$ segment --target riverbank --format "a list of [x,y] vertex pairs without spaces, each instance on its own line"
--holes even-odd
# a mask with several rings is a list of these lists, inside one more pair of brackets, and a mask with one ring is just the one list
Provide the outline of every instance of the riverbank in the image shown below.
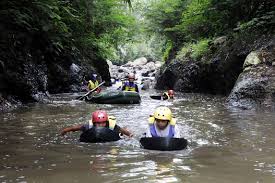
[[0,87],[1,105],[0,109],[9,109],[8,104],[13,105],[14,101],[18,101],[22,104],[32,102],[42,102],[47,99],[47,93],[54,93],[73,92],[80,91],[81,85],[85,76],[88,80],[92,73],[96,73],[108,85],[110,82],[110,76],[106,59],[115,52],[115,48],[122,42],[132,37],[127,34],[132,25],[128,20],[133,18],[126,12],[121,10],[127,8],[127,3],[119,7],[115,4],[106,5],[105,2],[94,3],[70,2],[71,1],[61,2],[56,0],[52,1],[11,1],[5,0],[0,3],[0,66]]
[[[263,66],[272,68],[275,64],[275,40],[274,31],[265,34],[261,34],[256,32],[250,33],[241,33],[229,36],[229,35],[217,38],[211,42],[208,43],[208,51],[203,55],[197,59],[191,58],[192,50],[191,50],[181,57],[174,55],[175,59],[168,60],[162,69],[160,74],[157,79],[156,89],[167,89],[172,88],[177,91],[186,92],[192,92],[216,94],[221,94],[229,97],[228,102],[229,106],[234,103],[234,106],[240,106],[243,108],[251,108],[251,106],[255,107],[258,102],[254,102],[259,95],[263,94],[262,98],[266,97],[265,93],[275,92],[271,90],[265,92],[254,90],[251,92],[248,88],[246,91],[246,95],[241,96],[251,99],[247,104],[238,104],[242,98],[232,94],[231,91],[236,92],[236,88],[233,86],[237,86],[239,81],[238,79],[241,73],[248,71],[247,66],[254,67],[253,74],[251,69],[251,77],[247,76],[246,79],[252,79],[252,75],[254,75],[253,79],[257,78],[261,80],[261,78],[265,77],[257,67],[261,67]],[[259,62],[251,61],[247,61],[247,57],[252,52],[257,52],[259,55],[251,60],[259,60]],[[243,64],[246,62],[244,61],[252,63],[250,64]],[[255,95],[248,94],[251,93],[255,92]],[[274,77],[270,75],[270,80]]]

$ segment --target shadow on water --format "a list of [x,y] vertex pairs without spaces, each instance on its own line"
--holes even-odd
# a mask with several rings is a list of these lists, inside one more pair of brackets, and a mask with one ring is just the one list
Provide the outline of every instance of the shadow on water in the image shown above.
[[[0,135],[0,182],[87,182],[93,180],[93,182],[234,182],[273,182],[275,173],[275,156],[274,145],[275,134],[272,130],[275,126],[274,122],[275,113],[268,111],[246,111],[227,108],[223,104],[226,99],[222,97],[194,94],[177,94],[177,99],[170,101],[151,100],[150,96],[157,93],[153,91],[141,93],[142,99],[141,104],[129,105],[88,104],[82,101],[74,100],[77,95],[69,94],[54,95],[52,102],[48,104],[33,104],[26,107],[9,113],[1,114]],[[147,127],[147,118],[160,104],[171,108],[177,120],[182,136],[188,140],[189,144],[187,150],[167,152],[145,150],[140,147],[139,141]],[[107,110],[110,115],[116,116],[118,125],[127,128],[135,134],[134,138],[130,139],[126,137],[117,142],[98,144],[87,144],[78,142],[80,132],[69,133],[65,138],[59,135],[62,128],[73,125],[86,123],[90,118],[91,112],[99,108]]]

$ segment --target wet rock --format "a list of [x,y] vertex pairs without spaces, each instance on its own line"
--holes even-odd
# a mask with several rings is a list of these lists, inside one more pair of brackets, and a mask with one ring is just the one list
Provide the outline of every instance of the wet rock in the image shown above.
[[151,74],[149,73],[151,73],[155,72],[156,68],[155,63],[154,62],[150,62],[148,63],[142,67],[141,66],[140,72],[142,76],[147,77]]
[[70,91],[75,92],[77,92],[81,90],[83,79],[84,73],[80,66],[74,63],[72,63],[70,67],[69,73],[70,87]]
[[123,66],[121,66],[120,68],[119,66],[118,72],[121,73],[129,73],[132,71],[130,69]]
[[275,108],[275,100],[274,96],[275,90],[275,69],[272,64],[275,58],[275,41],[272,41],[266,48],[251,52],[247,57],[244,65],[246,68],[240,75],[237,80],[235,85],[227,100],[227,101],[230,106],[234,106],[243,108],[248,109],[260,107],[268,107]]
[[47,97],[47,91],[54,93],[77,91],[81,82],[82,73],[88,75],[92,72],[97,71],[102,78],[107,84],[110,79],[109,68],[105,60],[98,55],[98,50],[94,49],[89,50],[89,55],[74,48],[70,49],[69,44],[63,48],[52,43],[54,43],[45,32],[26,30],[13,25],[12,22],[7,21],[9,26],[5,26],[6,22],[0,27],[4,28],[2,32],[1,41],[3,45],[0,50],[1,59],[0,62],[0,92],[5,100],[12,101],[13,98],[23,103],[34,102],[38,101],[43,102]]
[[107,63],[109,68],[109,73],[113,72],[112,71],[113,65],[111,61],[110,60],[106,60]]
[[151,82],[150,80],[146,80],[142,82],[142,87],[141,88],[142,90],[146,90],[150,88]]
[[249,109],[266,106],[270,106],[274,107],[274,103],[275,81],[275,68],[266,66],[262,64],[261,66],[255,67],[248,71],[241,73],[232,91],[227,100],[227,102],[230,106],[239,107],[243,109]]
[[19,100],[15,98],[17,97],[8,96],[6,96],[4,97],[1,92],[0,95],[0,112],[8,112],[22,106],[22,102]]
[[47,90],[47,68],[45,64],[37,64],[30,61],[27,61],[17,65],[17,67],[13,68],[9,68],[13,66],[12,65],[12,64],[7,67],[7,72],[4,73],[3,78],[2,84],[4,87],[3,89],[2,87],[0,92],[7,96],[10,95],[16,96],[19,100],[31,102],[36,100],[31,96],[33,95],[40,91],[42,92],[46,92]]
[[70,72],[71,70],[72,75],[76,75],[80,73],[78,72],[82,69],[76,64],[72,63],[70,67]]
[[192,88],[193,87],[189,87],[193,84],[187,81],[184,81],[184,80],[180,78],[180,79],[176,81],[174,86],[174,90],[179,91],[180,91],[182,90],[182,86],[186,85],[185,89],[187,93],[188,89],[188,88]]
[[142,58],[139,58],[133,61],[134,62],[129,62],[125,64],[125,67],[135,67],[145,65],[147,63],[147,59],[144,57],[140,57]]
[[165,90],[174,88],[174,85],[178,79],[177,75],[178,73],[178,71],[174,70],[174,69],[178,68],[179,64],[177,63],[173,63],[175,64],[172,64],[162,70],[160,75],[156,78],[157,83],[156,85],[156,89],[165,89]]
[[[141,85],[144,89],[151,88],[153,87],[151,85],[155,82],[145,82],[145,86],[142,80],[145,77],[154,77],[155,75],[159,70],[161,63],[159,62],[153,63],[155,62],[149,61],[151,62],[147,62],[147,59],[143,57],[140,58],[132,62],[129,62],[124,65],[120,66],[112,65],[110,63],[111,69],[111,77],[118,79],[123,80],[127,79],[128,74],[131,73],[135,73],[136,77],[136,82]],[[151,86],[146,86],[149,84]]]
[[162,64],[160,61],[156,61],[155,63],[155,67],[158,68],[159,68],[163,65]]
[[155,78],[153,77],[143,77],[141,80],[141,89],[143,90],[152,89],[154,87],[155,83]]
[[2,72],[3,74],[5,69],[3,68],[5,68],[4,63],[4,62],[0,60],[0,75]]
[[68,66],[63,66],[62,64],[58,63],[52,63],[52,64],[48,66],[48,84],[49,92],[52,93],[56,93],[69,92],[70,90],[70,65]]
[[[243,57],[239,57],[232,55],[228,55],[226,60],[219,57],[221,56],[216,56],[213,58],[211,58],[209,62],[205,61],[195,61],[191,59],[178,60],[176,59],[165,65],[165,68],[160,70],[159,76],[156,76],[157,80],[155,88],[160,89],[173,89],[177,91],[186,92],[208,93],[213,94],[228,94],[233,87],[237,77],[242,70],[242,67],[244,59]],[[230,58],[230,62],[226,61]]]
[[51,102],[50,96],[48,92],[38,92],[32,95],[32,96],[35,101],[41,103],[47,103]]
[[140,57],[142,58],[139,58],[133,61],[133,65],[136,66],[141,65],[145,65],[147,63],[147,59],[144,57]]
[[247,56],[243,65],[243,67],[244,69],[251,66],[260,64],[261,62],[262,64],[262,59],[261,56],[260,58],[261,52],[254,51],[252,52]]
[[213,42],[214,46],[219,46],[224,44],[224,42],[225,44],[227,40],[227,36],[223,36],[216,38]]

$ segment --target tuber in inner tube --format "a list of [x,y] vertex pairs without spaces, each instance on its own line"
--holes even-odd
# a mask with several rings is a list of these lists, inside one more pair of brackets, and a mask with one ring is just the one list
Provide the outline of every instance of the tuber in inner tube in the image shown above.
[[182,138],[178,138],[162,137],[144,137],[140,139],[140,142],[144,149],[154,150],[167,151],[181,150],[186,148],[188,143],[186,139]]
[[94,127],[84,132],[80,135],[80,142],[86,142],[90,143],[105,142],[117,141],[121,139],[120,138],[119,133],[112,130],[108,128],[104,127]]

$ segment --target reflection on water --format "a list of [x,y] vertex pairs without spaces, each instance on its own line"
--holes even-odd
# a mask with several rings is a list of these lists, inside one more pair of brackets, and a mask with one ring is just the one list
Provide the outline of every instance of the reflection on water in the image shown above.
[[[56,95],[50,104],[33,104],[16,111],[9,113],[1,114],[0,129],[0,182],[109,182],[220,182],[275,182],[275,134],[273,130],[275,126],[274,121],[275,113],[267,111],[245,111],[227,108],[223,104],[224,98],[193,94],[180,94],[175,101],[163,101],[153,100],[149,97],[154,91],[147,93],[142,93],[142,103],[135,105],[114,105],[88,104],[82,101],[72,100],[77,96],[69,94]],[[147,118],[158,105],[169,106],[178,120],[181,135],[190,141],[187,150],[167,152],[151,151],[140,148],[139,139],[147,128]],[[127,137],[117,142],[98,144],[87,144],[78,142],[80,132],[70,133],[63,138],[59,134],[62,128],[72,125],[86,123],[89,119],[92,111],[99,108],[106,109],[112,115],[116,116],[118,125],[126,127],[134,133],[135,137],[131,139]]]

